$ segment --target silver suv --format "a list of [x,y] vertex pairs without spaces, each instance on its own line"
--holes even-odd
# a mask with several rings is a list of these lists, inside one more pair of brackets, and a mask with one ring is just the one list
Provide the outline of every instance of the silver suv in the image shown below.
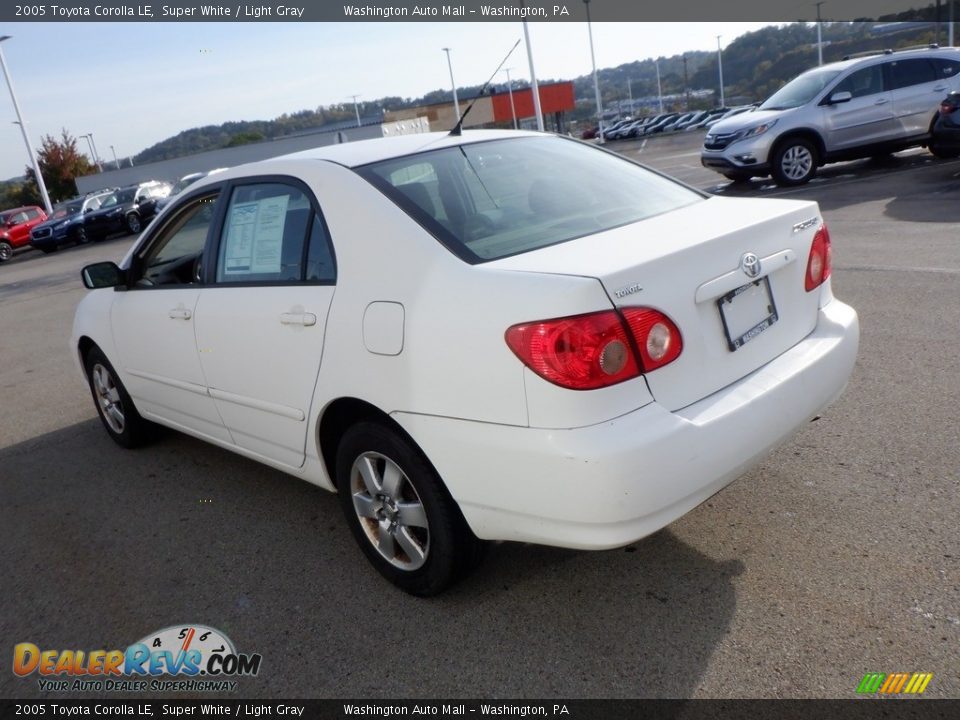
[[753,111],[720,122],[710,128],[701,153],[701,163],[735,181],[769,175],[781,186],[804,184],[814,176],[819,166],[826,163],[884,154],[913,146],[927,146],[937,156],[937,148],[931,144],[931,129],[942,99],[951,90],[960,90],[960,48],[939,48],[935,46],[866,53],[812,69],[795,78]]

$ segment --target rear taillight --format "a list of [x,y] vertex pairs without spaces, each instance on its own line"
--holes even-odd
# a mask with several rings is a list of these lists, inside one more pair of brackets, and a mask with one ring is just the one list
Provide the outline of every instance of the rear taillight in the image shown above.
[[832,252],[830,236],[826,225],[822,225],[815,234],[811,247],[805,277],[805,288],[808,292],[817,288],[830,277],[832,266]]
[[605,387],[619,383],[669,363],[680,354],[682,343],[679,332],[673,322],[657,311],[645,308],[625,308],[622,315],[614,310],[516,325],[509,328],[505,335],[507,344],[523,363],[538,375],[555,384],[570,389],[585,390]]

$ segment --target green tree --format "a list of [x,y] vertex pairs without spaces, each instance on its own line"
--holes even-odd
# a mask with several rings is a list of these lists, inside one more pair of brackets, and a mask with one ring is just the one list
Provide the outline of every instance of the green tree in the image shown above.
[[[95,172],[95,168],[84,154],[78,150],[76,140],[64,127],[59,141],[50,135],[44,137],[41,148],[37,154],[40,169],[50,197],[53,202],[71,197],[77,194],[75,178]],[[28,166],[25,171],[26,179],[22,192],[39,199],[40,195],[33,168]]]

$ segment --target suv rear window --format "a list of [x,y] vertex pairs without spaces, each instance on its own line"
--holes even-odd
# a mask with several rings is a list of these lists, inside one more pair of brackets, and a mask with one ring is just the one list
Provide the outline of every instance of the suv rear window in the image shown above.
[[702,200],[703,195],[617,156],[574,141],[556,137],[527,137],[477,143],[431,151],[363,166],[356,171],[385,194],[465,262],[477,263],[514,255],[622,226]]

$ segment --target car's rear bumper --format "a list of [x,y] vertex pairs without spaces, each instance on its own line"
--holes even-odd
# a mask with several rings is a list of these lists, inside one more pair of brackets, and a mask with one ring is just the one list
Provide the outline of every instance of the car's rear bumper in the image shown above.
[[564,430],[523,428],[404,413],[393,416],[420,445],[437,469],[477,537],[487,539],[524,541],[582,549],[601,549],[622,546],[650,534],[676,520],[748,470],[841,394],[850,376],[858,350],[859,330],[856,311],[835,299],[822,308],[816,329],[800,343],[752,374],[689,407],[671,413],[655,402],[621,417],[593,426]]

